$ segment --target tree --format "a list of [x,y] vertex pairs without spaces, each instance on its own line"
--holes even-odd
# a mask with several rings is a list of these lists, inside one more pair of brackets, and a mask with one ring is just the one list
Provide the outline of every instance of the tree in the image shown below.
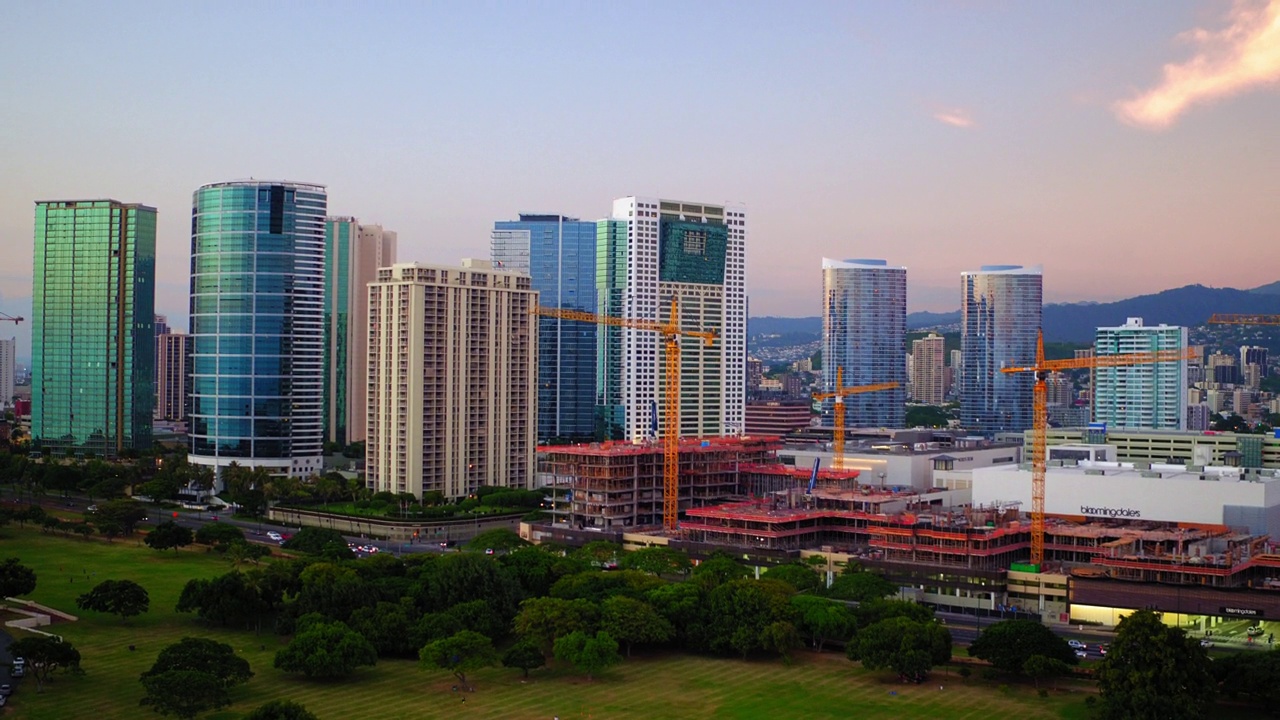
[[160,551],[172,548],[177,552],[179,548],[189,545],[193,542],[193,534],[191,530],[170,520],[158,524],[144,539],[145,544],[153,549]]
[[522,668],[524,678],[528,677],[529,671],[544,666],[546,662],[545,656],[535,642],[525,640],[518,642],[510,647],[503,656],[501,662],[504,667]]
[[139,705],[148,706],[161,715],[174,715],[182,719],[194,718],[200,713],[221,708],[231,704],[229,693],[214,676],[208,673],[190,670],[171,670],[159,673],[143,675],[140,680],[146,691]]
[[847,655],[850,660],[861,662],[864,667],[871,670],[887,668],[896,671],[900,678],[917,682],[923,681],[932,666],[949,661],[951,652],[951,639],[949,631],[937,623],[916,621],[906,617],[893,617],[878,622],[861,630],[847,646]]
[[451,671],[465,691],[475,690],[467,681],[466,674],[485,667],[489,667],[498,663],[497,652],[489,638],[473,631],[463,630],[449,637],[427,644],[421,650],[419,656],[422,667],[428,669],[441,669]]
[[467,543],[466,547],[471,550],[482,551],[488,549],[492,549],[496,551],[504,551],[511,550],[531,544],[521,538],[518,534],[507,528],[498,528],[480,533],[475,536]]
[[256,564],[263,558],[270,557],[272,553],[269,547],[261,545],[251,544],[241,538],[224,546],[220,546],[233,566],[238,568],[245,563],[250,562]]
[[248,627],[255,625],[270,608],[269,604],[260,592],[250,585],[245,575],[239,572],[232,572],[212,579],[192,579],[185,585],[175,609],[179,612],[195,612],[203,620],[224,626],[233,625]]
[[348,621],[349,626],[368,640],[374,647],[380,657],[415,657],[425,640],[417,625],[419,617],[410,600],[406,598],[397,603],[383,601],[372,607],[357,608],[351,615]]
[[204,524],[195,532],[194,541],[201,544],[217,547],[225,551],[226,546],[238,540],[243,542],[245,538],[243,531],[234,525],[227,523],[216,522]]
[[618,653],[618,643],[607,632],[599,631],[593,636],[577,631],[556,640],[554,654],[557,659],[568,662],[580,671],[586,674],[588,682],[601,671],[621,662],[622,658]]
[[1096,675],[1100,693],[1100,716],[1109,719],[1153,719],[1177,720],[1206,717],[1213,702],[1216,689],[1210,670],[1210,662],[1204,648],[1181,629],[1164,625],[1157,614],[1148,610],[1139,610],[1121,620],[1107,654],[1099,664]]
[[856,625],[853,612],[844,604],[813,595],[796,595],[791,600],[791,605],[796,611],[799,632],[810,640],[817,652],[822,652],[826,641],[832,639],[846,640],[852,636]]
[[999,670],[1011,673],[1021,673],[1025,671],[1027,661],[1034,656],[1057,660],[1069,665],[1079,662],[1067,641],[1037,621],[1029,620],[1006,620],[987,626],[970,646],[969,655],[986,661]]
[[329,553],[335,548],[341,548],[340,558],[354,556],[347,547],[345,538],[338,531],[326,528],[307,527],[300,530],[282,545],[284,549],[291,550],[313,555],[320,555]]
[[683,576],[688,574],[692,566],[687,554],[679,550],[659,546],[646,548],[625,554],[619,561],[619,566],[624,569],[637,570],[655,575],[676,575]]
[[149,611],[149,594],[145,588],[131,580],[105,580],[77,598],[76,603],[79,608],[118,615],[122,620]]
[[250,680],[254,674],[246,660],[238,656],[230,645],[205,638],[184,637],[178,642],[165,647],[158,655],[151,669],[144,673],[143,677],[153,676],[172,671],[192,671],[208,674],[225,690]]
[[738,579],[724,583],[709,592],[706,615],[708,650],[723,654],[733,653],[745,658],[753,653],[776,650],[766,636],[766,631],[774,622],[791,622],[795,614],[789,601],[794,594],[793,587],[780,581],[768,580]]
[[1249,652],[1235,653],[1213,660],[1211,667],[1216,680],[1221,684],[1221,693],[1227,697],[1235,699],[1241,696],[1263,710],[1270,710],[1273,717],[1280,708],[1280,649],[1267,652]]
[[244,717],[243,720],[319,720],[318,716],[310,712],[301,704],[288,700],[275,700],[262,705]]
[[799,563],[790,563],[770,568],[761,574],[762,579],[778,580],[789,584],[797,591],[803,592],[816,589],[821,581],[819,577],[810,566]]
[[649,644],[666,642],[673,636],[674,630],[670,622],[657,613],[652,606],[645,602],[624,596],[613,596],[604,601],[601,606],[601,628],[612,637],[625,644],[627,658],[631,657],[632,644]]
[[274,667],[289,672],[302,672],[307,678],[331,680],[348,676],[361,666],[374,666],[377,661],[377,651],[369,641],[342,622],[321,622],[313,625],[301,632],[283,649],[277,652],[273,663]]
[[53,672],[59,669],[78,671],[81,658],[79,652],[69,643],[57,637],[45,636],[28,636],[14,641],[8,646],[9,653],[14,657],[24,657],[32,674],[36,679],[38,692],[43,692],[43,686]]
[[841,574],[833,580],[832,584],[826,591],[827,596],[838,599],[859,602],[882,599],[896,592],[897,588],[883,577],[875,573],[864,571]]
[[1053,678],[1066,674],[1070,667],[1068,663],[1058,659],[1037,654],[1027,658],[1021,669],[1022,673],[1034,680],[1037,689],[1041,680]]
[[33,570],[21,564],[20,559],[15,557],[6,559],[0,566],[0,598],[25,595],[33,592],[36,586],[37,576]]
[[515,618],[515,632],[521,637],[537,643],[548,649],[552,649],[557,639],[572,632],[578,631],[593,632],[599,620],[599,610],[593,603],[584,599],[567,600],[562,598],[544,597],[525,600],[521,605],[519,614]]
[[134,532],[136,525],[144,520],[147,515],[147,510],[143,504],[130,499],[122,499],[105,502],[99,505],[96,513],[97,523],[105,535],[113,536],[105,530],[109,524],[120,529],[115,534],[130,534]]
[[748,569],[722,552],[716,552],[692,570],[692,577],[705,587],[711,588],[733,580],[747,577],[749,573]]

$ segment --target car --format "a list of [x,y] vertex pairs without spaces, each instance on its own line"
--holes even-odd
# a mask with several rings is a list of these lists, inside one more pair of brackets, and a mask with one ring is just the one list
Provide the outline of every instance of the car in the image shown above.
[[487,555],[494,555],[494,549],[490,548],[486,548],[485,553]]
[[1088,652],[1085,650],[1076,650],[1075,653],[1076,657],[1082,659],[1088,659]]
[[1072,639],[1068,640],[1068,644],[1072,649],[1079,650],[1087,650],[1087,645],[1083,641]]
[[1264,634],[1264,629],[1259,625],[1255,625],[1247,628],[1246,633],[1249,637],[1255,637]]
[[279,542],[283,540],[283,538],[280,533],[273,531],[267,531],[267,537],[272,540]]
[[91,513],[95,513],[98,511],[98,507],[96,504],[92,504],[87,507],[87,512]]
[[10,674],[10,678],[21,678],[25,676],[25,666],[19,665],[20,666],[15,666],[11,669]]
[[13,690],[12,686],[9,684],[0,684],[0,696],[7,696],[11,694]]
[[1200,639],[1200,646],[1204,648],[1210,648],[1214,646],[1213,642],[1207,639]]
[[24,657],[18,656],[13,659],[12,663],[14,667],[25,666],[26,662]]
[[6,704],[7,700],[7,696],[0,695],[0,707],[4,707]]
[[1101,643],[1098,647],[1098,651],[1102,656],[1106,656],[1108,652],[1108,647]]

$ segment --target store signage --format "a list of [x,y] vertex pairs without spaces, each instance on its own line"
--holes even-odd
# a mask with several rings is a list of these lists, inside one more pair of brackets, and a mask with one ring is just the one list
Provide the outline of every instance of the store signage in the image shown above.
[[1079,512],[1083,515],[1102,516],[1114,518],[1141,518],[1141,510],[1129,508],[1118,508],[1086,506],[1082,505]]
[[1237,616],[1242,617],[1259,618],[1263,617],[1262,609],[1221,606],[1220,610],[1223,615]]

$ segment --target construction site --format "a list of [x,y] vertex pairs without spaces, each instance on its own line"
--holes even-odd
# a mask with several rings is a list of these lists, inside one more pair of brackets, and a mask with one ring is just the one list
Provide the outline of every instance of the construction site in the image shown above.
[[[538,486],[549,492],[550,512],[557,523],[582,529],[662,528],[664,516],[664,446],[656,443],[605,442],[571,446],[549,446],[538,449]],[[775,462],[776,451],[782,445],[776,437],[719,437],[695,440],[681,440],[679,444],[679,480],[678,509],[682,512],[743,497],[739,469],[743,465],[755,465]]]

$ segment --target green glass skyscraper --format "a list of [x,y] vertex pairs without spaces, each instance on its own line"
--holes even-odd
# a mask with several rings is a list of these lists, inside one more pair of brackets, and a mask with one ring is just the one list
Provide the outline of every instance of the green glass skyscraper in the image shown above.
[[125,450],[146,449],[151,443],[155,350],[154,315],[156,208],[112,200],[38,201],[35,212],[32,347],[33,360],[32,435],[40,450],[54,454],[115,456]]

